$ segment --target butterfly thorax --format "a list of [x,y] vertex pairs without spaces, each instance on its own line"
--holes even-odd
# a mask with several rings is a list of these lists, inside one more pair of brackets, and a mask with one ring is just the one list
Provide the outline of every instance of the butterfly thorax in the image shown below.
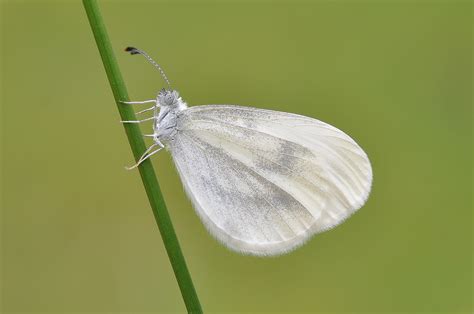
[[178,113],[186,109],[187,105],[182,99],[177,91],[173,90],[161,90],[157,97],[157,106],[154,113],[155,117],[153,128],[154,130],[155,140],[159,140],[165,145],[172,141],[177,131],[176,127],[177,125]]

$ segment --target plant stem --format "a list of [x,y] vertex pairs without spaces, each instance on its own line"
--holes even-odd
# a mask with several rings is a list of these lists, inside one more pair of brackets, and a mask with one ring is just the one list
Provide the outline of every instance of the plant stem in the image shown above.
[[[138,167],[153,213],[164,243],[167,253],[175,274],[184,302],[189,313],[202,313],[202,309],[177,238],[152,165],[148,158]],[[105,69],[115,100],[119,112],[122,120],[136,120],[134,112],[131,106],[125,105],[120,102],[129,100],[127,91],[108,37],[106,29],[96,0],[83,0],[83,4],[87,14]],[[137,124],[124,124],[125,131],[127,136],[134,156],[137,161],[140,158],[146,148],[140,129]]]

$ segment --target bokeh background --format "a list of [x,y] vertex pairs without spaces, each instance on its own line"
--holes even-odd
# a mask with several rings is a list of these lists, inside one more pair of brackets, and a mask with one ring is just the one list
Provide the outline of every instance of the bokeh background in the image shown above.
[[[165,151],[152,159],[203,308],[208,312],[421,312],[472,312],[472,2],[447,1],[256,1],[210,2],[130,1],[101,1],[102,12],[132,100],[151,99],[164,85],[158,73],[142,57],[132,57],[122,51],[126,45],[137,45],[161,62],[172,83],[190,105],[220,103],[239,104],[298,113],[323,120],[347,132],[367,151],[374,168],[374,187],[367,204],[343,225],[316,237],[291,254],[275,258],[258,258],[234,254],[216,242],[205,230],[186,197],[169,155]],[[137,171],[125,171],[123,167],[134,163],[83,7],[79,1],[1,1],[1,136],[2,182],[1,259],[2,309],[4,313],[25,312],[102,313],[185,312],[183,303]]]

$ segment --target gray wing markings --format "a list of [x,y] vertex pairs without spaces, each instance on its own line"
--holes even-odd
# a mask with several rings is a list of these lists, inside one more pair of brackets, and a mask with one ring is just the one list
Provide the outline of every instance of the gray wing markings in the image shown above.
[[[206,150],[201,144],[196,141],[191,137],[183,132],[181,134],[186,136],[191,142],[195,143],[197,147],[201,150],[206,160],[206,162],[208,166],[209,172],[212,176],[217,183],[217,181],[215,178],[215,171],[212,171],[213,168],[210,165]],[[257,229],[261,230],[262,233],[268,241],[268,237],[258,224],[254,223],[253,219],[252,221],[251,219],[250,224],[252,225]],[[245,223],[247,221],[245,220],[240,212],[238,214],[245,227],[246,225]],[[246,226],[247,231],[249,230]],[[240,239],[239,239],[239,240],[243,241]]]
[[[345,190],[351,194],[351,198],[359,203],[359,198],[360,191],[358,194],[354,194],[355,192],[352,187],[357,186],[364,191],[366,188],[360,180],[359,176],[343,176],[345,180],[343,181],[340,180],[340,174],[338,173],[332,175],[333,180],[340,182],[340,184],[346,187]],[[356,173],[359,172],[363,173],[361,169],[355,170],[352,164],[349,162],[338,153],[334,151],[334,149],[324,142],[320,141],[319,144],[323,146],[334,154],[347,168]],[[212,118],[200,119],[191,118],[192,121],[213,122],[242,129],[250,129],[245,127],[224,121],[218,120]],[[330,181],[326,181],[333,189],[338,194],[337,198],[344,204],[352,204],[343,193],[340,193],[340,189],[336,185]],[[258,133],[263,134],[267,136],[274,137],[286,142],[291,142],[287,140],[278,136],[265,132],[259,130],[251,129],[250,130]],[[308,147],[300,144],[302,146],[311,151]],[[289,155],[293,157],[297,158],[299,156]],[[354,185],[350,185],[351,182]]]
[[[267,182],[273,186],[279,191],[280,191],[289,196],[305,210],[310,216],[314,218],[310,212],[292,195],[286,191],[278,185],[272,181],[268,179],[263,175],[257,171],[247,166],[246,164],[239,160],[231,157],[228,158],[230,158],[236,162],[244,166],[257,176],[263,179]],[[292,213],[293,219],[294,221],[298,221],[304,228],[302,228],[308,230],[308,226],[302,221]],[[296,235],[298,234],[290,227],[290,230]],[[202,140],[198,140],[201,141],[202,143]]]
[[[209,163],[208,157],[206,151],[206,150],[202,145],[202,140],[200,144],[196,139],[195,139],[184,132],[179,133],[185,136],[190,140],[195,143],[198,148],[202,151],[208,165],[209,170],[211,170],[212,169]],[[262,228],[251,219],[249,221],[255,228],[256,229],[260,230],[268,242],[271,242],[266,233]],[[239,214],[240,218],[243,223],[243,225],[247,225],[244,223],[248,221],[243,218],[243,217],[241,213],[239,211]],[[251,214],[250,210],[247,208],[243,208],[250,214]],[[211,175],[215,178],[214,173],[214,171],[210,171]],[[233,170],[238,174],[240,173],[234,169]]]
[[[289,171],[296,176],[302,179],[308,183],[316,189],[323,193],[327,192],[313,182],[309,180],[305,177],[298,174],[295,169],[290,168],[266,157],[262,154],[255,154],[258,156],[264,159]],[[243,145],[242,143],[237,144],[250,150],[255,153],[257,151],[265,153],[268,151],[254,147],[251,147],[247,145]],[[291,157],[311,163],[315,162],[305,158],[294,155],[284,153],[280,153],[281,155],[285,155]],[[316,174],[313,175],[317,176],[321,180],[326,182],[326,178]],[[246,128],[236,125],[232,125],[233,127],[245,129]],[[263,132],[255,131],[262,134],[266,134],[269,136],[273,136],[264,132]],[[206,120],[201,120],[207,122],[209,122]]]
[[[331,151],[334,155],[339,160],[349,169],[356,174],[358,172],[363,173],[363,171],[345,158],[339,153],[334,150],[331,146],[327,144],[322,141],[318,141],[319,145],[324,146],[327,150]],[[229,125],[237,128],[246,129],[250,129],[255,132],[269,136],[274,137],[286,142],[290,142],[288,140],[275,135],[252,128],[248,128],[238,125],[224,121],[218,120],[211,118],[204,120],[199,120],[193,119],[193,121],[201,121],[206,122],[210,121],[223,124]],[[351,182],[354,186],[358,186],[364,190],[366,188],[360,180],[359,176],[345,176],[345,179]],[[301,146],[306,148],[312,153],[310,148],[304,145],[300,144]],[[349,182],[345,182],[344,186],[349,187]],[[346,190],[350,191],[353,189],[347,189]],[[264,121],[269,121],[268,119]],[[296,155],[292,157],[297,157]]]

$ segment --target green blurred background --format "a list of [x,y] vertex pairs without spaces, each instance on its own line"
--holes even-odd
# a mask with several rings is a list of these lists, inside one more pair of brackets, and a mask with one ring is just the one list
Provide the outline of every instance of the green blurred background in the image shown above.
[[[238,255],[221,246],[206,232],[185,195],[168,153],[164,152],[153,159],[166,201],[204,309],[208,312],[443,312],[472,312],[472,1],[416,1],[208,2],[101,1],[101,9],[132,100],[151,99],[164,85],[156,70],[141,57],[132,57],[122,51],[126,45],[137,45],[161,62],[173,85],[189,104],[230,103],[293,112],[321,119],[347,132],[366,150],[373,164],[374,184],[368,203],[342,226],[313,238],[305,246],[285,256],[265,259]],[[108,312],[185,312],[183,302],[137,172],[124,170],[133,160],[83,7],[79,1],[1,1],[1,15],[2,251],[2,308],[4,312]]]

